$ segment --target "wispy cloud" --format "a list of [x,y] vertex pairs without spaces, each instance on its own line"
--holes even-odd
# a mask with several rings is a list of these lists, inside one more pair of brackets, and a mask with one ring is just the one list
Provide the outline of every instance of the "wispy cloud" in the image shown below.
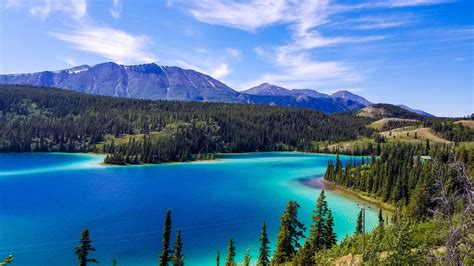
[[118,19],[120,18],[122,10],[122,4],[120,0],[113,0],[113,4],[111,9],[110,10],[111,15],[115,18]]
[[87,5],[86,0],[46,0],[42,1],[36,1],[35,4],[29,4],[30,6],[29,11],[31,15],[40,17],[41,18],[47,18],[51,13],[56,12],[61,12],[66,14],[77,20],[82,18],[86,15],[87,9]]
[[108,27],[104,27],[87,25],[88,26],[81,26],[69,33],[61,33],[55,32],[50,34],[58,39],[70,43],[73,48],[94,53],[110,60],[120,63],[153,62],[157,60],[155,56],[147,51],[146,48],[150,41],[147,36],[140,36],[132,35],[126,32]]

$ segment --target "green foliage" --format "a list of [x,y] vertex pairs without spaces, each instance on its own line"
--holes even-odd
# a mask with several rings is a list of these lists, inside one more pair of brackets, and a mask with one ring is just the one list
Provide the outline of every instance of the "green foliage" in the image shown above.
[[296,201],[289,201],[287,205],[284,213],[281,219],[281,223],[279,231],[277,238],[277,246],[273,257],[271,263],[276,265],[285,263],[291,261],[300,247],[299,240],[304,237],[304,233],[305,229],[304,225],[298,220],[298,211],[299,207],[300,207]]
[[172,264],[175,266],[184,266],[184,256],[182,251],[183,245],[181,237],[181,230],[178,230],[174,244],[174,249],[173,253]]
[[0,261],[0,266],[5,266],[13,262],[14,262],[14,257],[12,255],[8,255],[10,256],[4,258],[2,261],[1,263]]
[[270,242],[267,233],[266,224],[264,221],[262,228],[261,233],[259,238],[260,244],[258,260],[257,261],[257,265],[262,266],[269,266],[270,264],[270,249],[269,244]]
[[0,151],[23,152],[37,151],[88,152],[94,151],[110,153],[107,162],[119,164],[154,163],[191,160],[205,156],[210,153],[221,152],[282,151],[290,150],[315,151],[312,143],[322,141],[338,142],[355,139],[361,136],[369,137],[373,130],[366,127],[368,119],[344,115],[327,115],[313,110],[241,104],[163,101],[140,100],[88,95],[57,89],[9,85],[0,85]]
[[233,239],[230,239],[228,249],[228,251],[226,259],[225,266],[234,266],[236,265],[235,260],[236,253],[236,249],[234,245]]
[[251,260],[250,252],[250,248],[249,248],[245,251],[244,256],[244,260],[243,265],[246,266],[250,266]]
[[445,121],[441,120],[429,120],[424,122],[426,127],[431,127],[437,134],[446,139],[450,141],[457,142],[470,141],[474,141],[474,129],[467,126],[465,126],[460,123],[455,124],[450,120]]
[[363,210],[360,210],[356,221],[356,225],[355,234],[360,234],[364,233],[363,226],[364,228],[364,217]]
[[217,251],[216,258],[216,266],[220,266],[220,253],[221,252]]
[[98,259],[92,258],[88,258],[89,252],[97,250],[93,247],[92,247],[88,229],[84,229],[81,235],[80,243],[81,244],[75,247],[75,252],[78,259],[78,265],[81,266],[86,266],[89,262],[94,263],[99,263]]
[[160,253],[159,265],[162,266],[167,266],[169,262],[170,262],[172,258],[170,254],[172,251],[170,250],[170,246],[171,226],[171,210],[168,210],[165,217],[163,233],[162,248],[161,255]]

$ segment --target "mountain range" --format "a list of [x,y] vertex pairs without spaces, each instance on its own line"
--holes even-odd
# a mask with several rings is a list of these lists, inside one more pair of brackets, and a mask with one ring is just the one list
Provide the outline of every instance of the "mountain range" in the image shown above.
[[[91,94],[98,95],[157,100],[208,101],[259,104],[306,108],[318,110],[327,113],[332,113],[358,110],[373,104],[364,98],[347,91],[339,91],[329,95],[309,89],[295,89],[291,90],[271,84],[264,83],[244,91],[239,92],[231,88],[222,82],[207,75],[193,70],[170,66],[160,66],[154,63],[129,66],[108,62],[92,66],[84,65],[57,71],[46,71],[34,73],[0,75],[0,84],[21,84],[48,87],[54,87]],[[399,106],[408,110],[416,112],[425,112],[412,109],[406,106]]]

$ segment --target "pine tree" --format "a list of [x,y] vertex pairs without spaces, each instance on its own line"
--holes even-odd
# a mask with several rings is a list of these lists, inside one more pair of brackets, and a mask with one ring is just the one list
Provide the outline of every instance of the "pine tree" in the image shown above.
[[182,252],[183,242],[182,244],[181,236],[181,232],[182,231],[178,230],[174,244],[173,260],[172,262],[174,266],[183,266],[184,264],[184,256]]
[[80,245],[79,245],[75,247],[76,253],[75,251],[77,258],[78,256],[78,265],[81,266],[85,266],[90,262],[95,263],[99,263],[98,259],[92,258],[88,258],[89,252],[91,251],[95,251],[97,250],[93,247],[92,247],[88,229],[84,229],[81,235]]
[[168,210],[165,217],[163,233],[162,247],[162,251],[160,255],[159,265],[162,266],[167,266],[171,259],[170,252],[170,248],[169,250],[170,245],[171,225],[171,210]]
[[325,242],[325,248],[329,249],[336,245],[337,241],[337,236],[334,230],[334,219],[332,215],[332,213],[330,209],[328,209],[328,216],[326,222],[326,228],[325,233],[326,237]]
[[231,238],[229,242],[227,258],[226,259],[225,266],[234,266],[236,265],[235,260],[236,253],[236,249],[234,245],[233,239]]
[[260,244],[259,254],[258,259],[257,265],[264,266],[269,266],[270,264],[270,254],[269,239],[266,230],[266,224],[264,221],[262,228],[261,234],[259,238]]
[[244,260],[243,265],[246,266],[250,266],[251,260],[250,252],[250,248],[248,248],[245,252],[244,256]]
[[382,209],[379,210],[378,218],[379,226],[383,226],[384,225],[384,221]]
[[220,266],[220,253],[221,252],[217,251],[216,258],[216,266]]
[[299,221],[297,216],[299,206],[296,201],[290,201],[287,205],[284,213],[281,219],[281,223],[280,228],[277,239],[277,246],[272,260],[272,264],[281,264],[290,261],[295,255],[297,250],[300,246],[299,242],[300,238],[304,238],[304,232],[305,228],[303,224]]
[[363,212],[361,209],[357,218],[355,234],[362,234],[363,232],[363,221],[364,223],[363,218],[364,218],[363,216]]
[[326,224],[326,220],[328,212],[327,202],[325,198],[325,194],[324,190],[322,190],[319,197],[317,201],[316,208],[313,212],[312,219],[313,223],[310,230],[310,234],[308,238],[305,243],[305,248],[310,249],[313,253],[325,247],[326,243],[326,231],[327,227]]

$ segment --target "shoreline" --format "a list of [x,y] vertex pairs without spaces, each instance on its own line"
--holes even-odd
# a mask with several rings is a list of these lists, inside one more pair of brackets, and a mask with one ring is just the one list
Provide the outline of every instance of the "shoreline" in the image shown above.
[[311,178],[312,179],[299,180],[299,182],[306,186],[321,189],[325,189],[335,193],[352,199],[356,201],[363,202],[367,203],[373,206],[375,206],[389,213],[390,214],[394,214],[395,208],[392,204],[385,203],[377,199],[369,197],[364,195],[360,192],[349,189],[325,180],[324,181],[323,175],[319,177]]

